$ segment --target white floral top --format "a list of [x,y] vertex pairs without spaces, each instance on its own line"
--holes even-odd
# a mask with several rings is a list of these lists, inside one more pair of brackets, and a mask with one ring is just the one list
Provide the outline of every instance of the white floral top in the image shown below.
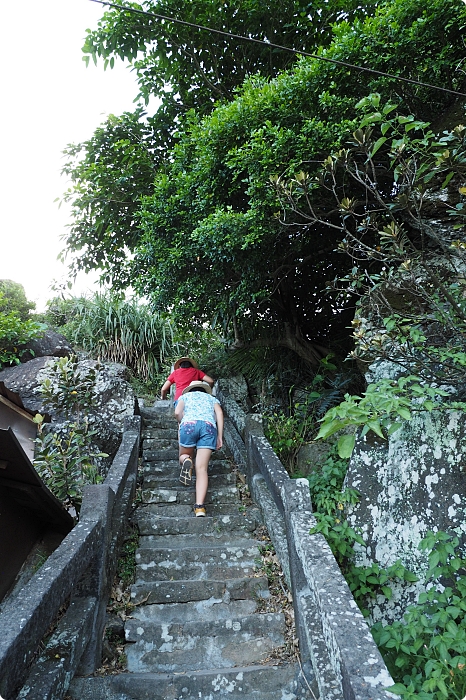
[[201,420],[216,425],[216,418],[214,408],[214,404],[221,404],[216,398],[205,392],[201,391],[194,391],[192,392],[188,392],[180,397],[179,401],[184,402],[184,411],[181,423],[192,421]]

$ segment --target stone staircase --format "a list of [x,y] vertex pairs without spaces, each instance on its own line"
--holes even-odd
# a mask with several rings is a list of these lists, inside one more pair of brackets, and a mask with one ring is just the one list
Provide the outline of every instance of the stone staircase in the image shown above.
[[163,409],[143,409],[143,504],[139,506],[136,517],[140,533],[139,546],[136,555],[136,579],[130,595],[136,607],[125,624],[126,651],[128,672],[117,675],[73,680],[69,697],[75,700],[196,700],[213,700],[219,698],[261,700],[293,700],[315,697],[303,682],[298,663],[273,661],[284,644],[285,622],[283,613],[260,612],[262,602],[269,597],[267,578],[254,572],[261,552],[254,533],[260,522],[257,508],[241,506],[234,473],[225,448],[213,455],[209,469],[209,486],[206,503],[207,517],[197,518],[193,516],[194,486],[184,487],[179,481],[177,427],[174,418]]

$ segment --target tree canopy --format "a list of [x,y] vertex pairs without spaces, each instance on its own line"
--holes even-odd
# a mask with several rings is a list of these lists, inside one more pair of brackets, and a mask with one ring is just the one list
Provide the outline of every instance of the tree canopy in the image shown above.
[[[96,30],[89,32],[83,49],[86,59],[104,58],[105,65],[113,66],[115,58],[129,61],[136,73],[140,96],[146,101],[155,94],[162,102],[156,116],[157,137],[161,143],[169,137],[182,115],[193,108],[201,115],[208,113],[219,100],[233,100],[236,88],[249,76],[256,74],[273,77],[293,63],[296,55],[272,47],[240,40],[175,22],[166,21],[147,14],[112,9],[104,14]],[[377,3],[373,0],[362,3],[352,0],[268,0],[233,0],[227,3],[222,0],[146,0],[141,3],[126,3],[126,7],[159,15],[229,33],[310,52],[331,43],[334,23],[344,19],[352,22],[355,18],[372,13]]]
[[[341,238],[340,213],[333,196],[322,188],[313,204],[323,215],[307,224],[291,206],[281,215],[283,200],[275,184],[304,170],[310,178],[317,176],[327,155],[342,148],[358,124],[355,103],[370,92],[380,91],[385,101],[391,100],[420,117],[434,117],[452,105],[454,96],[380,75],[350,70],[344,65],[304,57],[285,72],[279,64],[264,75],[251,75],[232,95],[230,87],[216,107],[194,80],[189,68],[186,73],[202,106],[178,118],[175,144],[165,156],[149,160],[158,147],[157,135],[148,131],[141,160],[137,136],[128,156],[115,137],[110,121],[99,130],[100,147],[111,156],[107,162],[94,158],[94,140],[81,146],[79,163],[70,161],[68,172],[76,184],[68,196],[74,202],[75,220],[66,242],[69,252],[80,252],[76,266],[98,268],[118,286],[129,280],[139,293],[149,296],[158,309],[171,309],[179,319],[191,323],[220,322],[235,335],[236,344],[274,342],[293,349],[311,362],[326,351],[322,346],[346,334],[350,311],[325,292],[328,282],[351,267],[351,259],[337,252]],[[464,83],[464,73],[455,70],[463,55],[462,31],[466,18],[465,5],[457,0],[396,0],[381,4],[372,17],[373,4],[362,7],[366,14],[345,17],[332,26],[333,35],[323,32],[323,45],[318,50],[321,56],[460,90]],[[138,74],[141,87],[150,73],[151,51],[141,19],[113,13],[113,44],[104,45],[103,27],[89,37],[86,48],[97,54],[130,56],[136,62],[138,49],[146,52]],[[129,177],[131,207],[128,221],[114,207],[117,176]],[[147,129],[141,114],[125,118],[127,127]],[[170,75],[152,61],[152,67],[164,85]],[[132,167],[145,169],[140,179],[131,180]],[[103,203],[93,210],[88,201],[94,196]],[[117,40],[116,28],[124,25],[126,34]],[[385,179],[388,194],[393,175],[388,173]],[[154,78],[151,90],[163,90]],[[351,183],[345,193],[351,197]],[[251,69],[247,66],[241,80]]]

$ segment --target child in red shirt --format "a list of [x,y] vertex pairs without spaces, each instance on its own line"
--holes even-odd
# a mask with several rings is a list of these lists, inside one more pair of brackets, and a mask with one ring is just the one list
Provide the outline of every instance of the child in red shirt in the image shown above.
[[161,397],[164,401],[172,384],[176,384],[174,402],[177,402],[183,391],[193,381],[203,381],[213,387],[215,381],[207,375],[201,370],[199,370],[197,362],[188,357],[182,357],[175,362],[173,371],[169,376],[161,389]]

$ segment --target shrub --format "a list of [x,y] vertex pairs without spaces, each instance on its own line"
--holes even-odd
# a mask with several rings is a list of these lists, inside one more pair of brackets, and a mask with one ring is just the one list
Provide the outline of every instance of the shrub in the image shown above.
[[32,320],[22,320],[16,311],[11,311],[7,313],[2,310],[2,303],[4,299],[2,292],[0,292],[0,367],[7,365],[18,364],[22,355],[26,350],[19,347],[32,339],[40,336],[46,328],[45,324],[38,323]]
[[101,482],[96,460],[109,455],[96,451],[93,447],[93,438],[97,431],[90,430],[88,415],[95,399],[95,386],[99,368],[84,370],[78,366],[77,358],[60,358],[48,364],[46,369],[47,375],[42,382],[40,389],[45,406],[60,414],[65,414],[67,418],[57,431],[47,430],[44,424],[44,417],[38,413],[34,419],[38,426],[37,446],[34,462],[34,466],[39,475],[54,494],[74,516],[78,518],[82,500],[82,491],[84,484]]
[[129,299],[110,292],[95,294],[89,298],[53,299],[49,304],[48,316],[54,324],[71,342],[85,350],[99,360],[122,363],[129,367],[139,379],[150,380],[157,376],[165,357],[176,353],[177,346],[174,340],[174,331],[171,323],[160,314],[150,309],[149,305],[134,297]]

